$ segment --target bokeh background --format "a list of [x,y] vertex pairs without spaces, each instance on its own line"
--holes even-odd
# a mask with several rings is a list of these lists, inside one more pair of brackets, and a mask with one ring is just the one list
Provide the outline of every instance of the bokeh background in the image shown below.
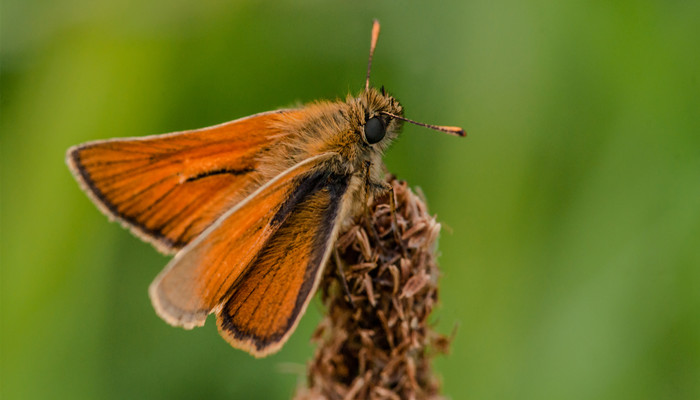
[[308,339],[322,311],[316,300],[283,351],[260,361],[229,347],[217,334],[213,321],[193,332],[170,327],[154,314],[147,295],[148,284],[169,260],[104,217],[81,192],[63,163],[67,147],[88,140],[145,135],[201,127],[300,102],[340,97],[362,89],[372,17],[383,23],[371,81],[384,85],[402,101],[409,117],[424,122],[465,126],[470,136],[462,140],[410,125],[385,158],[390,169],[426,193],[432,211],[447,226],[441,238],[442,305],[435,313],[436,328],[448,334],[457,326],[451,354],[435,362],[447,396],[456,399],[700,399],[700,2],[694,1],[374,1],[173,1],[3,0],[0,92],[2,309],[1,390],[3,399],[243,398],[288,399],[304,376],[305,363],[314,351]]

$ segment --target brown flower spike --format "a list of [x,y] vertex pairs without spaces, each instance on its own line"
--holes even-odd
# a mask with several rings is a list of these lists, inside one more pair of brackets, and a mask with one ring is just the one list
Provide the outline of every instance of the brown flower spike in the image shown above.
[[[314,339],[319,346],[308,370],[308,388],[301,388],[295,399],[438,399],[440,384],[431,371],[431,359],[437,353],[446,353],[450,344],[448,339],[432,330],[427,318],[438,300],[437,282],[439,273],[436,262],[436,242],[441,226],[428,212],[424,201],[407,187],[406,183],[391,178],[387,181],[393,186],[396,200],[396,233],[393,228],[389,196],[378,198],[369,208],[368,218],[359,221],[338,237],[335,254],[319,287],[327,313],[314,334]],[[338,273],[338,265],[343,269],[352,301],[348,301],[347,292]]]

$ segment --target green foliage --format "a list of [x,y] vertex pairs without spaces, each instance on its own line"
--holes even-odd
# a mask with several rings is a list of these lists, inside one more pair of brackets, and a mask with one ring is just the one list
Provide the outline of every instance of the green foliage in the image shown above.
[[170,327],[154,314],[146,287],[168,260],[102,216],[73,181],[62,159],[68,146],[92,139],[145,135],[206,126],[298,102],[341,96],[362,89],[372,17],[380,18],[383,30],[375,56],[372,83],[383,84],[404,103],[407,116],[423,122],[465,126],[468,139],[459,139],[410,125],[386,158],[391,171],[424,190],[432,210],[450,230],[441,237],[442,305],[434,316],[443,333],[459,324],[451,355],[438,361],[446,394],[456,399],[700,399],[700,27],[699,2],[518,2],[358,2],[280,1],[275,2],[61,1],[10,0],[3,2],[0,86],[1,196],[1,396],[10,399],[150,398],[289,398],[313,350],[307,341],[319,317],[319,306],[312,306],[286,347],[277,355],[260,361],[231,348],[218,336],[213,323],[190,332]]

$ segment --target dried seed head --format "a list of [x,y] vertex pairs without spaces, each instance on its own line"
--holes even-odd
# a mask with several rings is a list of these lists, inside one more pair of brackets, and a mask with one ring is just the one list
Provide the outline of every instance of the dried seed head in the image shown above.
[[327,309],[327,313],[312,338],[319,346],[308,370],[308,387],[300,388],[295,399],[439,399],[439,383],[431,369],[431,359],[435,354],[447,352],[450,339],[433,331],[427,320],[438,299],[436,252],[436,242],[440,228],[434,217],[429,215],[424,201],[410,190],[405,183],[391,177],[387,181],[393,186],[396,197],[396,212],[398,235],[393,232],[389,197],[377,198],[370,208],[370,221],[361,220],[340,235],[335,245],[338,256],[331,263],[340,261],[354,305],[349,302],[335,265],[328,266],[320,286],[322,299]]

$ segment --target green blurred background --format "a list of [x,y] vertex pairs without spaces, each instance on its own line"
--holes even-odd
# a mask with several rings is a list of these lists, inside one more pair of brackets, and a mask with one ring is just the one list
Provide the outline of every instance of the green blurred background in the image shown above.
[[283,351],[260,361],[229,347],[217,334],[213,323],[192,332],[170,327],[154,314],[147,295],[148,284],[169,260],[104,217],[81,191],[63,163],[65,149],[84,141],[198,128],[291,104],[357,93],[363,86],[372,17],[383,23],[371,81],[384,85],[404,103],[407,116],[424,122],[465,126],[470,136],[462,140],[410,125],[385,158],[390,169],[426,193],[432,210],[447,227],[441,237],[442,305],[434,314],[438,329],[448,333],[458,324],[451,354],[435,362],[447,396],[456,399],[699,399],[700,391],[700,1],[444,1],[277,1],[273,2],[173,1],[4,0],[2,4],[1,141],[2,364],[0,390],[7,399],[241,398],[290,399],[312,353],[309,337],[321,314],[316,300]]

